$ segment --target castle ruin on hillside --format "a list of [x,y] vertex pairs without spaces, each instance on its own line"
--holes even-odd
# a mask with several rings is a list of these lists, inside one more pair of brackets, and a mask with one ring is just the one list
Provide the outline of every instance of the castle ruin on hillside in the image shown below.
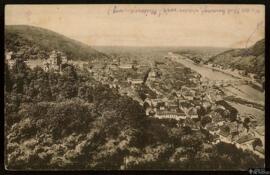
[[62,71],[62,67],[63,65],[68,63],[68,59],[66,55],[67,54],[63,54],[65,53],[59,51],[53,50],[50,55],[48,59],[43,62],[43,69],[46,71],[52,70],[61,72]]

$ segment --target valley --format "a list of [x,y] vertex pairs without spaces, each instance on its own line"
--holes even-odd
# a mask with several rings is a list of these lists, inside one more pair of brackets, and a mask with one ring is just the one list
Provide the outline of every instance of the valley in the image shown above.
[[[252,164],[262,165],[264,158],[264,114],[264,92],[252,87],[252,80],[244,76],[238,76],[204,63],[219,54],[225,52],[223,48],[191,48],[169,47],[90,47],[42,29],[29,28],[36,34],[29,38],[25,31],[27,27],[7,27],[8,33],[6,40],[5,77],[7,83],[5,87],[6,109],[7,151],[9,156],[7,160],[12,168],[20,168],[32,161],[31,168],[36,169],[40,168],[45,160],[47,168],[66,168],[101,169],[105,166],[114,169],[141,169],[158,168],[193,169],[194,160],[202,163],[194,169],[223,168],[224,163],[237,168],[243,169]],[[56,38],[51,39],[52,44],[36,41],[47,36]],[[198,64],[197,57],[204,57],[204,62]],[[232,164],[229,159],[234,159],[238,164]],[[188,55],[181,53],[189,48]],[[220,154],[225,155],[226,159],[220,158]]]

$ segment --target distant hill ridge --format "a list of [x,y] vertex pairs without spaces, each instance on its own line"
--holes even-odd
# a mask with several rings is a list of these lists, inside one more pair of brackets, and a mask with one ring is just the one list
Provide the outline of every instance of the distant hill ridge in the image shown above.
[[22,50],[24,54],[23,56],[28,59],[46,58],[48,56],[49,52],[55,49],[66,53],[71,60],[86,60],[102,58],[108,57],[103,53],[102,53],[83,43],[69,38],[63,35],[57,33],[50,30],[38,27],[23,25],[5,25],[5,44],[6,50],[17,52],[22,52]]
[[248,48],[242,49],[232,49],[221,53],[217,55],[210,58],[206,63],[210,63],[220,65],[225,68],[232,68],[246,71],[246,73],[252,73],[257,74],[258,78],[264,76],[265,68],[265,62],[264,64],[265,56],[265,39],[262,39],[254,44],[254,45]]

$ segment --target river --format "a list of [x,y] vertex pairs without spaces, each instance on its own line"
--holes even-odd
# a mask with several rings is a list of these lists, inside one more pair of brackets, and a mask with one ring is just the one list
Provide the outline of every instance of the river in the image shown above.
[[[222,72],[203,65],[198,64],[194,64],[192,60],[186,59],[182,55],[178,55],[174,54],[175,57],[177,58],[174,60],[182,64],[187,67],[188,67],[197,72],[203,77],[210,80],[239,80],[240,78],[232,76],[232,75],[225,73]],[[240,85],[236,86],[232,86],[223,88],[228,93],[239,97],[249,101],[264,105],[265,94],[262,92],[248,85]]]

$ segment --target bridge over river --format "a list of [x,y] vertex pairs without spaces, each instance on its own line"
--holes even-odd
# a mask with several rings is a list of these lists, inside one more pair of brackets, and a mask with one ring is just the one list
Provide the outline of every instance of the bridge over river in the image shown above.
[[220,87],[236,86],[241,85],[245,85],[249,84],[249,82],[245,80],[238,79],[232,80],[231,79],[227,80],[212,80],[206,79],[208,80],[202,80],[202,84],[204,84],[208,86],[212,86],[214,85]]

